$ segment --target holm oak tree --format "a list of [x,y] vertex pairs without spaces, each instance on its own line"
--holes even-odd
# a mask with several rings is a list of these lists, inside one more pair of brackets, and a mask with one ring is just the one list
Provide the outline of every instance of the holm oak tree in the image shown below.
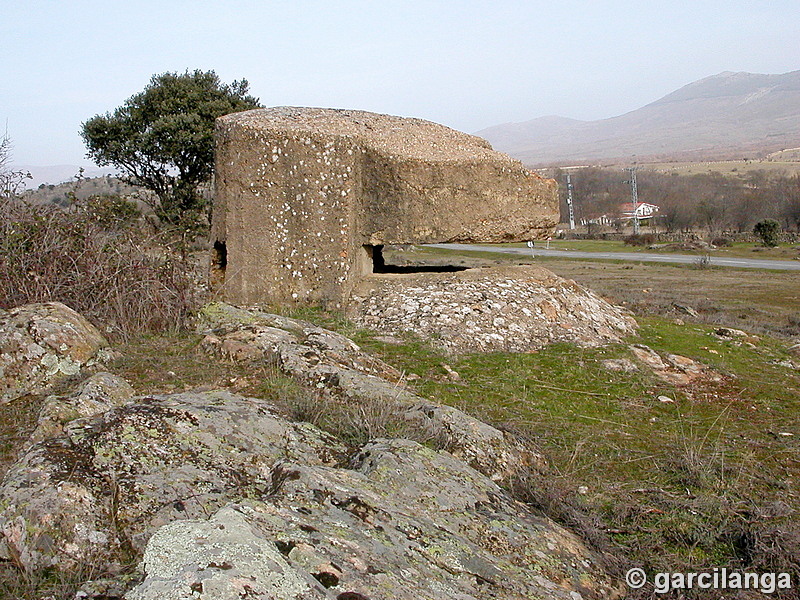
[[154,208],[163,221],[174,224],[191,222],[208,207],[198,187],[209,181],[213,172],[214,148],[214,122],[217,117],[231,113],[260,107],[258,99],[248,95],[249,84],[246,80],[236,81],[229,85],[222,83],[214,71],[196,71],[179,74],[170,72],[154,75],[143,91],[131,97],[121,106],[112,112],[94,117],[82,124],[81,134],[88,150],[87,156],[101,166],[113,165],[120,170],[127,181],[152,191],[157,199]]

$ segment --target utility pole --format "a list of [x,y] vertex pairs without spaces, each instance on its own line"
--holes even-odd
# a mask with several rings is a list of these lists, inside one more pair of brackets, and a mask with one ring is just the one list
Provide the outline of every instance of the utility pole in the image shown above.
[[570,230],[575,230],[575,224],[573,204],[573,187],[571,181],[571,176],[569,172],[567,172],[567,189],[568,193],[567,198],[567,203],[569,214],[569,222]]
[[636,167],[630,167],[626,169],[630,172],[631,176],[630,180],[628,182],[631,186],[631,197],[633,212],[634,235],[638,235],[640,232],[640,222],[638,212],[638,194],[636,178]]

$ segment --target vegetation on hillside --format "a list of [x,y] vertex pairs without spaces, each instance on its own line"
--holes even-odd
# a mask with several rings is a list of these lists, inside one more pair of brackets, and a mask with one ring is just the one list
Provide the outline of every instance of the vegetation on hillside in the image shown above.
[[[777,220],[784,230],[797,230],[800,226],[800,175],[788,175],[763,171],[753,171],[740,176],[727,176],[717,172],[686,175],[674,173],[668,174],[642,169],[637,172],[638,200],[659,206],[659,212],[653,224],[669,232],[685,232],[702,229],[713,236],[726,231],[749,232],[758,221],[768,218]],[[588,167],[571,170],[576,218],[588,220],[597,219],[604,215],[614,217],[620,213],[620,205],[630,202],[631,194],[627,173],[619,169]],[[560,184],[562,222],[569,220],[566,205],[566,172],[556,171],[555,175]]]
[[86,178],[77,174],[72,180],[58,184],[41,184],[36,188],[27,190],[20,196],[24,199],[36,203],[47,203],[59,205],[65,208],[70,206],[74,200],[84,201],[92,196],[114,195],[124,197],[134,201],[138,200],[147,192],[138,187],[126,183],[119,178],[109,175],[101,177]]

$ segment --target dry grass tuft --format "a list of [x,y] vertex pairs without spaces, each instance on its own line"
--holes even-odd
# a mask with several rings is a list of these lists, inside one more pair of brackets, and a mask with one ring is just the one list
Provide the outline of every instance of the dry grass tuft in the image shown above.
[[351,399],[339,398],[328,393],[305,389],[299,389],[293,393],[281,395],[279,402],[292,420],[308,422],[332,434],[350,446],[359,447],[377,438],[399,438],[411,440],[438,449],[445,449],[448,445],[449,439],[444,429],[426,420],[413,419],[405,416],[408,406],[399,402],[388,402],[375,399],[360,399],[355,402]]

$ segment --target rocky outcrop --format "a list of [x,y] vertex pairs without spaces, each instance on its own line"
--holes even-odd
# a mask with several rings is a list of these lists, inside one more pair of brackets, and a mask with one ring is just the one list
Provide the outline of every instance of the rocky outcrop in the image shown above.
[[359,324],[374,330],[395,334],[411,331],[450,351],[456,352],[481,351],[506,351],[523,352],[537,349],[552,342],[565,341],[585,346],[595,346],[619,341],[636,330],[636,322],[627,312],[611,305],[593,292],[538,266],[517,266],[469,270],[453,273],[434,273],[375,276],[361,285],[354,295],[349,311],[351,318]]
[[9,471],[0,487],[0,556],[30,570],[55,565],[65,569],[90,560],[113,562],[141,551],[155,528],[175,520],[204,518],[232,500],[268,495],[275,484],[277,462],[287,460],[309,465],[337,465],[348,456],[348,449],[329,435],[305,423],[291,423],[277,416],[270,403],[221,391],[140,398],[93,418],[77,419],[64,427],[64,434],[33,445]]
[[[35,435],[0,484],[0,558],[28,571],[91,564],[112,573],[142,556],[143,580],[124,596],[129,600],[227,599],[254,598],[361,600],[383,598],[444,600],[544,598],[569,600],[619,597],[619,589],[596,556],[574,535],[510,497],[499,484],[541,467],[541,457],[524,443],[460,411],[425,400],[405,387],[403,373],[368,355],[346,337],[303,321],[217,303],[206,308],[198,319],[206,334],[202,347],[229,360],[267,362],[294,379],[309,398],[360,406],[381,405],[416,431],[435,430],[439,437],[427,445],[408,439],[375,438],[349,445],[309,423],[290,421],[273,400],[250,398],[223,390],[134,397],[125,381],[104,372],[85,380],[73,394],[47,397]],[[115,597],[130,578],[123,575],[83,587],[98,598]]]
[[[98,556],[119,556],[140,551],[156,526],[181,518],[204,517],[229,502],[264,493],[272,486],[278,459],[309,465],[340,465],[353,450],[308,424],[290,423],[278,416],[270,402],[244,398],[222,391],[131,399],[130,385],[108,373],[100,373],[86,380],[72,395],[48,397],[26,452],[9,471],[0,489],[3,509],[0,513],[0,555],[32,570],[55,564],[63,567]],[[254,360],[270,362],[297,381],[312,399],[320,394],[348,404],[381,406],[416,433],[435,431],[436,443],[492,481],[505,482],[522,470],[541,467],[542,456],[522,442],[458,410],[425,400],[405,387],[402,373],[363,352],[349,338],[300,320],[215,303],[200,314],[201,327],[208,331],[202,345],[209,352],[234,360]]]
[[268,499],[228,505],[208,520],[178,521],[161,528],[151,539],[144,554],[145,581],[125,597],[129,600],[177,600],[187,597],[232,600],[244,597],[294,599],[369,599],[424,600],[463,599],[565,599],[614,597],[619,594],[578,539],[552,523],[531,514],[488,479],[447,453],[437,452],[406,440],[377,440],[360,449],[345,469],[282,462],[280,478]]
[[69,376],[76,375],[83,367],[94,363],[103,358],[103,351],[108,344],[99,331],[82,316],[68,307],[57,302],[24,305],[0,314],[0,402],[5,402],[30,393],[39,393],[46,390],[52,383]]
[[142,552],[146,580],[125,596],[130,600],[277,598],[387,598],[430,599],[605,598],[617,595],[613,582],[604,572],[597,558],[573,535],[509,497],[496,483],[450,452],[433,450],[410,440],[374,440],[360,448],[350,449],[310,424],[289,422],[277,415],[268,402],[218,391],[139,398],[96,417],[76,420],[64,427],[64,435],[35,444],[7,475],[0,490],[0,556],[30,570],[51,566],[67,569],[88,561],[107,569]]
[[303,302],[343,305],[357,281],[373,272],[373,260],[383,244],[444,242],[449,241],[476,242],[520,241],[543,236],[559,221],[556,184],[524,169],[521,163],[495,151],[485,140],[422,120],[348,110],[282,107],[231,114],[217,120],[216,191],[212,231],[215,241],[215,288],[222,298],[237,304]]
[[29,439],[30,444],[60,436],[65,425],[77,419],[99,415],[115,407],[123,404],[135,395],[133,388],[123,379],[107,372],[100,372],[83,381],[73,393],[62,396],[48,396],[43,402],[36,427]]
[[648,346],[641,344],[634,344],[629,347],[635,358],[646,366],[660,379],[666,383],[676,386],[686,386],[701,381],[708,383],[719,383],[723,380],[723,376],[707,366],[692,359],[684,356],[668,353],[659,353]]
[[243,310],[224,303],[216,303],[206,306],[199,316],[200,326],[207,334],[201,345],[208,351],[235,360],[267,360],[301,383],[344,402],[367,406],[376,404],[388,408],[394,419],[407,421],[412,429],[426,436],[438,436],[448,450],[495,481],[507,481],[522,469],[543,465],[543,459],[535,450],[523,444],[514,437],[454,408],[431,402],[414,393],[404,385],[404,374],[364,352],[349,338],[309,323],[263,312]]

